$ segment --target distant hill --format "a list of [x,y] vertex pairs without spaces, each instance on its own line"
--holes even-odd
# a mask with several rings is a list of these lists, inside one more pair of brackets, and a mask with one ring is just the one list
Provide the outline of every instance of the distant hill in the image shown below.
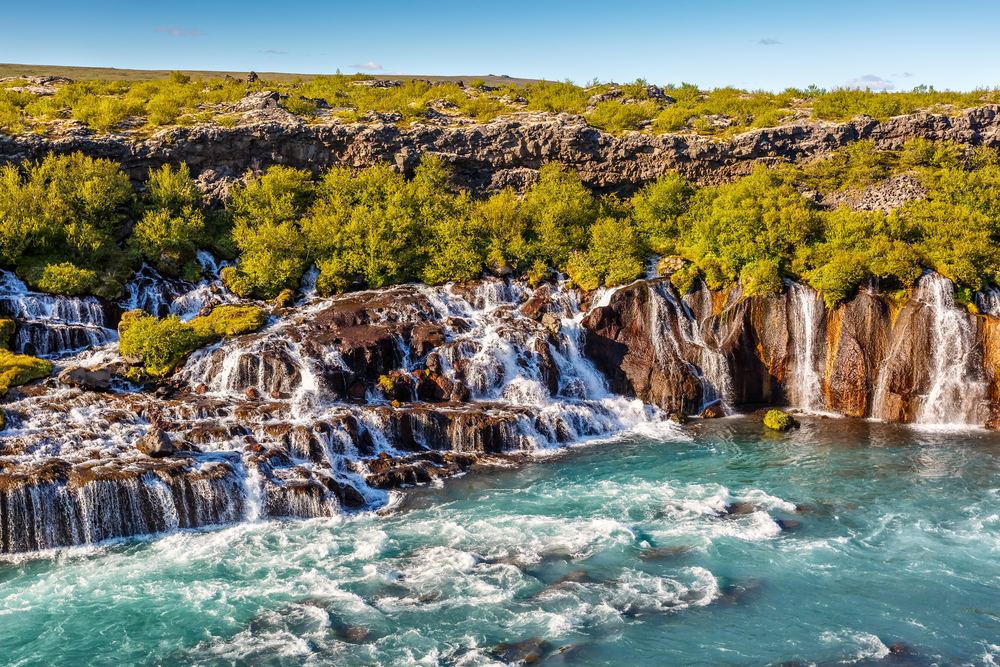
[[[46,65],[10,64],[0,63],[0,78],[23,76],[56,76],[79,80],[110,80],[141,81],[167,79],[171,70],[140,70],[111,68]],[[505,83],[534,83],[537,79],[514,78],[501,75],[438,76],[434,75],[402,75],[377,73],[371,73],[375,78],[390,80],[424,79],[434,82],[467,82],[479,78],[483,79],[488,85],[499,85]],[[257,71],[258,76],[264,79],[289,82],[298,77],[306,81],[312,80],[317,74],[267,72]],[[218,71],[180,70],[193,77],[201,76],[205,78],[232,76],[236,78],[244,78],[249,71]]]

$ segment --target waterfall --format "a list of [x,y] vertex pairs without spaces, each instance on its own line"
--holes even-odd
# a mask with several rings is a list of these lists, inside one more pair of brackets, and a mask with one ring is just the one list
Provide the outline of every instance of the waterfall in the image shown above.
[[793,282],[788,285],[791,316],[789,323],[793,369],[788,386],[788,391],[792,405],[806,411],[817,412],[826,410],[826,402],[823,389],[823,371],[825,363],[825,337],[822,330],[822,326],[825,310],[821,295],[811,288]]
[[954,287],[951,281],[935,273],[928,273],[921,278],[917,297],[931,311],[930,328],[930,357],[928,361],[929,387],[916,416],[915,422],[923,424],[969,424],[977,422],[977,411],[986,393],[986,383],[982,374],[982,366],[976,352],[977,334],[975,320],[955,305],[954,298]]
[[107,327],[109,323],[103,303],[94,297],[70,297],[38,293],[29,289],[27,285],[10,272],[0,271],[0,317],[13,318],[18,328],[12,346],[15,351],[45,358],[57,358],[92,348],[106,345],[117,340],[117,330]]
[[719,401],[727,415],[733,412],[731,404],[733,393],[731,377],[727,358],[706,336],[703,328],[708,326],[708,320],[700,324],[684,300],[676,299],[666,281],[649,283],[650,303],[650,330],[656,356],[665,365],[671,364],[671,359],[676,359],[687,365],[702,386],[702,403],[698,412]]

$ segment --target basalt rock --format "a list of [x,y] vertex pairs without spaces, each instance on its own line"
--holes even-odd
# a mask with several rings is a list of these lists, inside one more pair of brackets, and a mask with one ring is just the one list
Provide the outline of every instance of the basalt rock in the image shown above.
[[153,458],[164,458],[173,455],[178,449],[171,440],[168,434],[162,430],[154,427],[144,436],[137,441],[135,446],[141,452]]
[[75,366],[62,371],[58,376],[58,381],[62,384],[73,386],[96,391],[106,391],[111,389],[111,384],[112,374],[108,368],[88,368]]
[[[669,282],[654,280],[619,290],[613,295],[609,304],[592,310],[583,321],[587,334],[584,349],[585,355],[604,375],[612,392],[642,400],[668,410],[692,414],[697,412],[702,399],[702,385],[686,358],[695,356],[697,352],[693,345],[685,345],[678,329],[679,323],[676,309],[663,314],[663,320],[656,318],[653,289],[661,289],[673,294]],[[660,345],[669,334],[683,343],[676,349],[663,349],[670,344]]]
[[[520,189],[533,183],[541,166],[554,160],[578,171],[585,184],[598,191],[630,193],[667,172],[677,171],[696,184],[726,182],[750,173],[756,165],[807,160],[865,138],[884,149],[898,149],[907,139],[917,136],[969,145],[1000,146],[1000,106],[986,105],[953,116],[918,113],[881,122],[862,116],[843,123],[803,120],[779,127],[749,131],[725,141],[694,135],[649,135],[632,133],[614,137],[586,124],[582,115],[514,112],[486,123],[446,128],[420,123],[401,129],[380,116],[374,124],[344,124],[337,120],[308,125],[280,108],[247,111],[244,123],[231,129],[212,124],[169,128],[141,141],[115,135],[83,134],[54,140],[29,133],[0,138],[0,163],[40,159],[50,152],[64,154],[79,151],[90,156],[119,161],[133,178],[142,178],[159,165],[187,162],[196,178],[207,170],[240,175],[253,166],[261,169],[280,164],[317,173],[338,164],[361,168],[387,161],[402,172],[412,172],[425,152],[441,155],[453,166],[455,183],[479,191],[513,185]],[[245,99],[247,105],[278,104],[273,95],[263,91]]]

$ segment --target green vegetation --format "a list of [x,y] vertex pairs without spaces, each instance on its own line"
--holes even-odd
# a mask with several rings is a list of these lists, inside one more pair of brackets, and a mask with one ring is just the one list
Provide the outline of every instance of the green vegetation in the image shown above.
[[0,350],[8,350],[10,345],[10,340],[14,333],[16,328],[15,322],[12,319],[0,318]]
[[[791,118],[808,116],[841,121],[863,113],[879,119],[924,109],[947,113],[1000,100],[999,91],[974,90],[968,93],[935,90],[924,86],[896,93],[849,89],[789,88],[778,93],[742,90],[730,87],[703,90],[690,82],[662,87],[673,102],[650,98],[645,79],[617,86],[621,95],[590,107],[592,96],[613,90],[613,85],[594,82],[583,88],[570,81],[517,83],[503,78],[494,89],[482,78],[473,79],[465,89],[453,81],[388,77],[380,82],[366,74],[315,76],[307,82],[297,75],[267,75],[255,84],[255,90],[276,90],[286,96],[281,104],[287,111],[312,122],[319,114],[317,99],[338,110],[335,115],[349,122],[380,120],[405,124],[425,120],[432,102],[482,122],[515,110],[584,114],[591,125],[612,133],[633,130],[664,132],[692,131],[706,135],[730,135],[754,128],[774,127]],[[247,92],[243,82],[220,73],[147,72],[147,78],[107,70],[102,80],[86,80],[61,86],[54,96],[42,97],[11,91],[14,81],[0,88],[0,131],[16,133],[29,126],[39,131],[38,121],[73,117],[98,132],[120,131],[126,119],[131,129],[212,121],[229,128],[239,122],[226,111]]]
[[133,197],[129,180],[116,163],[75,155],[51,156],[37,163],[24,162],[20,169],[10,164],[0,167],[0,264],[16,267],[17,273],[30,284],[42,290],[69,294],[92,293],[115,297],[132,271],[127,255],[117,244],[116,237],[126,220]]
[[11,387],[22,385],[34,380],[47,377],[52,373],[53,367],[49,362],[31,356],[15,354],[5,349],[0,349],[0,397],[5,396]]
[[[440,156],[426,155],[409,180],[385,163],[360,172],[337,166],[314,180],[310,173],[282,166],[248,174],[223,211],[207,211],[186,165],[153,169],[137,195],[116,163],[71,155],[0,167],[0,263],[39,290],[69,295],[88,294],[117,298],[130,274],[145,260],[165,274],[195,280],[201,275],[196,252],[205,247],[238,263],[223,272],[225,284],[238,295],[289,303],[306,270],[314,264],[320,271],[317,288],[323,294],[416,281],[432,284],[477,279],[484,271],[521,277],[534,285],[562,274],[584,290],[629,283],[643,274],[645,259],[652,255],[679,256],[671,282],[681,294],[703,283],[711,290],[723,290],[740,279],[745,297],[780,293],[787,278],[807,282],[822,293],[827,307],[835,308],[869,278],[878,278],[886,292],[898,292],[912,286],[926,268],[952,279],[961,296],[1000,282],[1000,166],[996,150],[985,147],[974,149],[916,138],[894,151],[882,151],[869,141],[856,142],[820,160],[801,166],[762,167],[732,183],[696,188],[674,173],[647,184],[629,201],[610,196],[595,197],[574,173],[553,162],[541,168],[538,180],[520,196],[508,188],[478,200],[451,185],[449,167]],[[929,195],[888,213],[821,209],[802,192],[834,193],[877,185],[900,173],[920,182]],[[164,351],[151,350],[151,372],[162,373],[209,334],[180,323],[145,322],[171,341]],[[632,96],[646,92],[637,82]]]
[[161,319],[138,310],[125,313],[119,326],[119,348],[123,356],[132,361],[143,364],[147,373],[155,377],[161,377],[171,374],[182,360],[195,350],[224,338],[251,332],[262,327],[266,322],[266,317],[260,309],[251,307],[218,306],[207,316],[197,317],[189,323],[184,323],[174,316]]
[[788,414],[778,410],[769,410],[764,417],[763,423],[767,428],[779,431],[783,431],[799,427],[800,423]]

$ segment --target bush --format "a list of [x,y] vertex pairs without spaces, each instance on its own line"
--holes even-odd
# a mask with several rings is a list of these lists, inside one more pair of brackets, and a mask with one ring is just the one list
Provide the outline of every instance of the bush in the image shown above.
[[897,161],[893,153],[879,150],[875,144],[869,140],[861,140],[849,144],[844,148],[825,158],[807,165],[803,169],[810,187],[821,192],[829,192],[855,188],[860,189],[883,182],[890,174]]
[[678,295],[682,297],[688,293],[696,280],[701,275],[696,264],[687,263],[680,269],[671,274],[670,279],[671,283],[677,291]]
[[47,377],[54,371],[51,363],[31,356],[15,354],[6,350],[0,350],[0,398],[6,395],[9,388],[25,384],[33,380]]
[[296,287],[309,263],[307,240],[300,226],[300,222],[314,196],[314,186],[309,180],[309,173],[281,166],[273,166],[263,175],[250,179],[245,186],[234,189],[227,209],[233,223],[232,237],[241,254],[238,267],[242,275],[240,282],[245,286],[252,286],[252,293],[260,298],[272,299],[285,289]]
[[635,226],[627,219],[605,218],[600,219],[591,227],[590,242],[587,253],[589,260],[597,274],[603,277],[604,284],[609,287],[629,283],[644,275],[643,246]]
[[79,268],[68,262],[59,264],[50,264],[28,273],[28,281],[34,286],[44,292],[74,296],[92,293],[100,285],[96,272]]
[[822,293],[827,308],[833,309],[852,292],[853,292],[868,275],[867,257],[861,254],[839,251],[829,262],[812,273],[808,284]]
[[210,342],[219,339],[249,333],[260,329],[267,321],[267,315],[260,309],[255,307],[241,306],[218,306],[212,310],[209,315],[196,317],[190,322],[196,333],[203,341]]
[[592,291],[597,289],[601,285],[602,275],[593,265],[586,252],[578,250],[571,252],[567,263],[566,272],[569,277],[577,286],[585,291]]
[[311,119],[316,117],[317,105],[315,101],[311,99],[307,99],[300,96],[290,96],[280,103],[282,107],[289,112],[307,119]]
[[741,273],[741,278],[743,285],[743,292],[745,296],[768,296],[780,293],[783,287],[777,265],[769,258],[763,258],[753,263],[745,265]]
[[586,247],[589,235],[589,229],[598,214],[598,208],[591,195],[582,184],[576,171],[564,171],[558,163],[551,163],[541,168],[539,181],[533,185],[524,198],[522,208],[536,236],[538,258],[547,260],[558,266],[565,264],[572,250]]
[[658,106],[653,102],[648,100],[630,104],[624,104],[615,100],[611,100],[600,103],[595,110],[587,114],[587,120],[590,125],[609,132],[619,132],[627,130],[636,130],[645,122],[656,118],[659,111]]
[[676,171],[658,178],[655,182],[645,185],[635,196],[632,201],[634,220],[642,236],[649,247],[658,254],[668,254],[673,252],[676,239],[680,231],[678,220],[686,209],[688,200],[693,192],[693,188]]
[[0,350],[4,350],[9,349],[10,344],[10,340],[14,333],[16,328],[15,322],[12,319],[0,318]]

